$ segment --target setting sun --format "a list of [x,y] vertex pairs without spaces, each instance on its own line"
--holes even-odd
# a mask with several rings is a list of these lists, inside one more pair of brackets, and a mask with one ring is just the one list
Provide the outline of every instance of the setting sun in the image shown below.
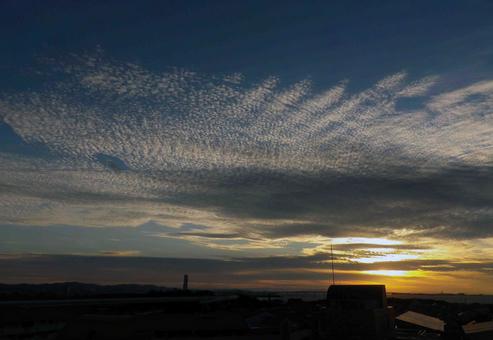
[[369,271],[364,271],[365,274],[376,275],[387,276],[396,277],[405,276],[409,276],[410,271],[400,270],[367,270]]

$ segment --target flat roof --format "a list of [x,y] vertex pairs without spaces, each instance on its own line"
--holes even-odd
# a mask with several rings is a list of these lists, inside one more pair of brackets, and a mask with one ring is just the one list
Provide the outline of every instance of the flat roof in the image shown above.
[[408,311],[395,318],[398,320],[402,321],[422,327],[438,331],[443,332],[445,323],[443,320],[423,314],[411,311]]
[[476,333],[485,332],[493,332],[493,321],[489,321],[487,322],[482,322],[478,323],[474,322],[462,326],[463,329],[466,334]]
[[52,306],[57,305],[61,306],[64,305],[68,306],[81,305],[108,305],[131,304],[143,304],[150,303],[154,304],[159,303],[194,303],[192,302],[203,304],[213,303],[225,301],[234,300],[239,297],[236,295],[225,295],[223,296],[193,296],[149,297],[102,298],[71,299],[47,300],[20,300],[0,301],[0,306],[10,305],[25,306],[23,305],[35,306]]

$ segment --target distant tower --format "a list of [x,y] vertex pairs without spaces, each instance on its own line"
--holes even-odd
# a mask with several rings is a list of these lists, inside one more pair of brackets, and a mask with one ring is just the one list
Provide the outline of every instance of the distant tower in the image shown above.
[[188,276],[189,275],[185,274],[183,280],[183,290],[188,290]]

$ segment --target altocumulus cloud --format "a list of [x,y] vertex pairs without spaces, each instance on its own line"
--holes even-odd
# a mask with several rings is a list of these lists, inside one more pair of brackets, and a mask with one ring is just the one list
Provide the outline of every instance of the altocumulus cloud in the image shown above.
[[[325,91],[316,88],[308,79],[287,85],[275,76],[258,81],[249,81],[246,75],[206,75],[180,69],[157,73],[140,65],[112,60],[99,52],[90,55],[74,56],[64,63],[54,61],[42,69],[43,84],[28,91],[3,93],[0,97],[0,114],[4,124],[26,144],[47,148],[48,152],[27,154],[10,150],[0,152],[0,218],[9,225],[69,225],[87,227],[128,227],[142,225],[150,219],[177,231],[167,231],[167,237],[191,239],[213,246],[226,239],[243,240],[259,248],[265,240],[313,236],[334,237],[357,236],[477,238],[492,235],[493,207],[493,81],[482,81],[449,90],[437,76],[411,80],[405,72],[388,75],[369,88],[356,92],[350,90],[351,80],[344,80]],[[207,230],[180,230],[187,223],[207,226]]]

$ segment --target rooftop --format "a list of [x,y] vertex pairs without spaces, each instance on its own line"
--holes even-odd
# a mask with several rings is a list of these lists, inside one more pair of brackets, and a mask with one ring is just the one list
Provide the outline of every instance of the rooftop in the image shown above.
[[340,300],[363,301],[367,301],[369,300],[377,302],[375,307],[382,308],[386,306],[386,290],[385,285],[332,285],[328,288],[327,295],[327,300]]
[[445,322],[437,318],[432,317],[427,315],[411,311],[408,311],[395,318],[398,320],[402,321],[419,326],[425,328],[442,332],[444,331]]
[[484,332],[493,332],[493,321],[489,321],[487,322],[482,322],[478,323],[474,322],[467,324],[463,326],[464,333],[468,334]]

